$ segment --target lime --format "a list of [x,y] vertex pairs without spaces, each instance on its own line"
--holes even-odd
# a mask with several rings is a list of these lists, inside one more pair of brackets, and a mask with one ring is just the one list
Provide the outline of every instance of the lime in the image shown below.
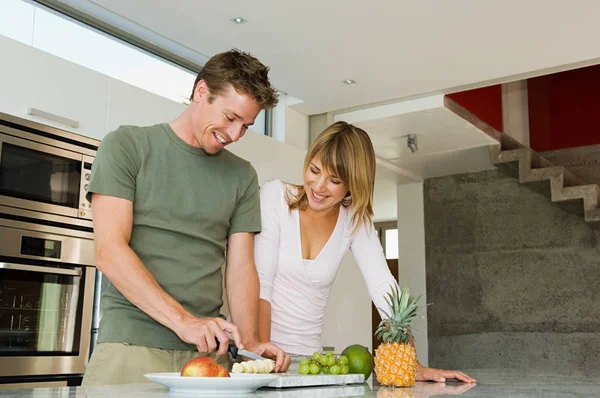
[[367,348],[358,344],[357,344],[346,347],[341,354],[348,359],[348,363],[349,373],[360,374],[364,374],[365,378],[365,382],[369,378],[372,373],[374,366],[373,357]]

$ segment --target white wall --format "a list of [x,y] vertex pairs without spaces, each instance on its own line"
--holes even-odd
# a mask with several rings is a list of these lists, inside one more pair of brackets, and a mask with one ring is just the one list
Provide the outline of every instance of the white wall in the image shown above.
[[285,143],[292,145],[303,150],[308,150],[309,134],[309,120],[308,116],[292,108],[288,107],[286,111],[285,136]]
[[393,221],[397,219],[397,185],[395,182],[381,179],[375,181],[374,197],[373,204],[374,216],[373,218],[374,222]]
[[[423,193],[423,183],[413,183],[411,184],[401,184],[397,185],[398,199],[398,232],[399,264],[399,281],[400,287],[409,286],[411,295],[422,295],[419,305],[426,305],[426,278],[424,214]],[[427,366],[428,362],[427,319],[426,309],[424,307],[419,313],[420,317],[414,323],[414,327],[417,332],[414,335],[418,360],[422,365]]]
[[[146,126],[161,123],[170,122],[182,113],[187,106],[121,81],[110,78],[109,83],[107,110],[106,132],[114,131],[121,125],[131,125]],[[133,99],[136,103],[131,103]]]
[[290,105],[297,102],[295,98],[285,95],[287,94],[279,93],[279,104],[273,110],[273,122],[272,137],[278,141],[292,145],[302,150],[307,150],[309,142],[309,116],[306,115],[292,108]]
[[300,149],[293,146],[276,140],[270,137],[251,132],[248,132],[243,138],[236,143],[228,145],[228,149],[233,153],[251,162],[257,171],[260,185],[273,179],[279,179],[287,182],[300,184],[302,182],[303,166],[306,151]]
[[527,79],[513,82],[502,84],[502,103],[503,125],[503,132],[509,135],[528,148],[530,145],[528,103],[528,96]]
[[323,114],[311,115],[309,117],[309,145],[330,125],[334,123],[333,118],[333,113],[321,113]]
[[401,179],[398,174],[378,164],[376,171],[376,177],[373,202],[374,220],[376,222],[389,221],[395,221],[397,218],[397,202],[398,198],[397,191],[397,184],[400,183]]

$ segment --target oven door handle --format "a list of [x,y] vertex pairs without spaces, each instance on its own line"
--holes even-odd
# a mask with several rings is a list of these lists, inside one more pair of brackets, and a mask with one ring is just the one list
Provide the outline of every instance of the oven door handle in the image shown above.
[[81,269],[67,269],[51,267],[39,266],[26,265],[22,264],[8,263],[0,262],[0,269],[7,269],[21,271],[37,272],[41,273],[54,274],[74,276],[81,277],[82,273]]

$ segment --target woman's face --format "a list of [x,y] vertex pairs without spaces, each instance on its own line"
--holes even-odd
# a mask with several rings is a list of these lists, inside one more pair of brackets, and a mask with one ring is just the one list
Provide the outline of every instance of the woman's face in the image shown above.
[[307,195],[309,207],[314,211],[321,212],[337,208],[342,200],[346,195],[348,191],[345,185],[338,176],[330,174],[324,169],[318,156],[315,156],[311,161],[304,175],[304,188]]

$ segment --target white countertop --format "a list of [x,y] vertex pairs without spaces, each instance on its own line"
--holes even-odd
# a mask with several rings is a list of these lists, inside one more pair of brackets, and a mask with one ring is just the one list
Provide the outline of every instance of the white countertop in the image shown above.
[[[373,385],[372,378],[367,383],[342,386],[296,388],[286,389],[260,389],[253,394],[244,395],[240,397],[288,398],[303,397],[394,397],[398,398],[442,396],[489,397],[600,397],[600,375],[596,378],[580,376],[562,376],[542,374],[528,374],[515,370],[491,370],[469,370],[465,372],[479,380],[476,385],[453,382],[443,383],[416,383],[412,388],[389,388]],[[67,387],[0,391],[0,397],[25,398],[98,398],[102,397],[185,398],[196,396],[208,397],[204,395],[170,393],[166,388],[154,383],[114,386]]]

